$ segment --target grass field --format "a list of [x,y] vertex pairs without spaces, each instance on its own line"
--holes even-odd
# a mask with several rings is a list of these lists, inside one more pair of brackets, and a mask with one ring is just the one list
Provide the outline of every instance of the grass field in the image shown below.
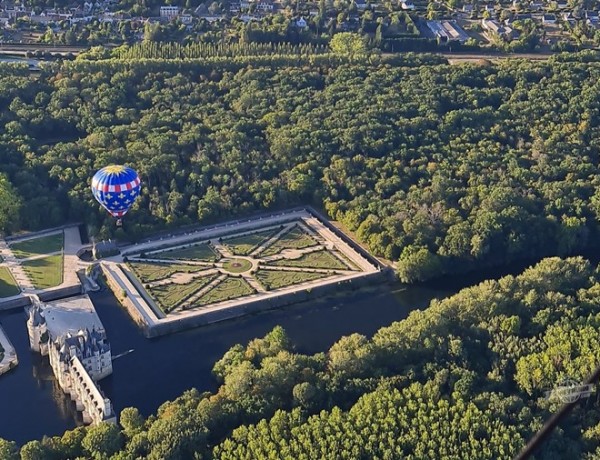
[[351,270],[348,266],[326,250],[322,250],[306,254],[297,259],[283,259],[273,262],[272,265],[279,266],[310,268],[314,268],[338,270]]
[[30,279],[35,288],[40,289],[57,286],[63,282],[63,254],[58,255],[49,256],[24,262],[22,264],[23,269]]
[[223,269],[231,273],[241,273],[250,270],[253,264],[249,261],[244,259],[230,259],[223,263]]
[[180,284],[172,283],[163,285],[148,289],[149,294],[154,298],[156,302],[165,313],[169,313],[179,306],[183,301],[215,279],[219,275],[213,274],[213,275],[196,278],[191,283],[185,284]]
[[298,272],[267,270],[259,270],[256,274],[255,278],[268,290],[271,290],[281,288],[314,280],[328,276],[327,274],[321,273]]
[[235,255],[248,255],[259,245],[275,234],[276,230],[268,230],[252,234],[226,239],[224,239],[222,243],[230,249]]
[[184,248],[164,251],[154,254],[157,258],[176,259],[183,259],[200,261],[211,262],[218,260],[218,255],[208,244],[195,244],[191,246]]
[[0,298],[5,297],[9,297],[20,293],[20,290],[15,280],[9,270],[5,267],[0,267]]
[[43,254],[47,254],[59,251],[63,249],[64,239],[64,233],[57,234],[28,240],[10,245],[13,254],[19,259],[23,259]]
[[181,272],[186,273],[197,272],[205,269],[205,267],[195,265],[175,264],[164,264],[148,262],[129,262],[128,265],[143,284],[156,281],[169,277],[175,273]]
[[286,249],[300,249],[313,246],[318,244],[316,240],[299,227],[295,227],[283,235],[273,244],[264,250],[261,254],[261,256],[268,256],[277,254]]
[[255,290],[242,278],[228,277],[223,281],[202,296],[195,302],[194,306],[202,306],[233,299],[249,295],[254,294]]

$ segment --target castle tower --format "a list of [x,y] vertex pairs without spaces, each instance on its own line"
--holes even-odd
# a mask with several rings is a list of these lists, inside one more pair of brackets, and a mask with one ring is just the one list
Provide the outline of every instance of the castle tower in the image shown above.
[[34,302],[33,306],[29,309],[29,317],[27,322],[27,326],[30,344],[30,348],[34,351],[36,351],[44,355],[48,355],[48,334],[46,321],[42,309],[38,303]]

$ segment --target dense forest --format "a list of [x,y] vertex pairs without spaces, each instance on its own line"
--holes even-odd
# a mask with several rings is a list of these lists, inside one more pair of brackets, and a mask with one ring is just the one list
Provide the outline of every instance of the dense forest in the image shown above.
[[[59,436],[29,442],[20,448],[21,460],[83,458],[120,460],[131,459],[248,459],[253,458],[322,459],[426,459],[452,458],[474,460],[511,458],[560,404],[544,395],[566,376],[582,382],[600,360],[600,271],[582,258],[548,258],[516,277],[509,276],[468,288],[447,299],[433,301],[428,310],[412,312],[408,318],[381,329],[370,339],[358,334],[343,337],[326,352],[308,356],[296,352],[281,328],[276,328],[265,337],[231,348],[214,367],[214,375],[222,382],[217,392],[201,394],[192,389],[173,401],[164,403],[156,414],[145,418],[135,409],[129,407],[120,413],[120,427],[109,425],[76,429]],[[567,422],[546,442],[536,458],[553,459],[577,458],[592,459],[600,455],[600,415],[596,394],[576,407]],[[6,460],[19,459],[16,444],[0,440],[0,457]]]
[[376,254],[397,262],[399,277],[406,282],[421,280],[447,272],[509,262],[521,258],[575,254],[598,241],[600,204],[599,146],[600,64],[589,55],[576,55],[572,61],[553,59],[547,62],[511,61],[450,66],[431,56],[387,57],[353,52],[352,45],[335,53],[288,55],[278,51],[260,56],[216,56],[185,60],[108,58],[96,50],[72,62],[54,63],[33,77],[24,67],[0,66],[0,195],[12,198],[0,200],[0,225],[3,230],[35,229],[84,219],[94,235],[115,234],[115,227],[90,194],[89,181],[95,170],[109,163],[127,163],[139,171],[143,181],[143,193],[117,236],[133,240],[158,229],[225,219],[256,211],[307,203],[320,207],[350,230]]

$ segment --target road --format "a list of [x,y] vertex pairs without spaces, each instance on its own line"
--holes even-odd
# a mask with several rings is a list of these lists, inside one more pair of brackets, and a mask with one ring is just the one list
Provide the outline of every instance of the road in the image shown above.
[[469,62],[474,62],[482,60],[488,60],[493,61],[511,59],[520,59],[541,61],[546,60],[557,53],[440,53],[440,55],[447,59],[450,64]]
[[9,55],[21,55],[25,56],[29,52],[34,53],[37,51],[49,52],[55,54],[57,53],[65,55],[70,53],[76,55],[88,49],[89,47],[61,45],[53,45],[32,43],[28,44],[8,44],[0,44],[0,54]]

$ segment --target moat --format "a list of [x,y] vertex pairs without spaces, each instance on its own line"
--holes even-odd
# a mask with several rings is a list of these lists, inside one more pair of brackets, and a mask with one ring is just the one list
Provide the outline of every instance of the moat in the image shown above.
[[[278,324],[284,327],[300,352],[316,352],[325,350],[341,336],[355,332],[371,335],[380,327],[406,316],[412,308],[426,306],[431,298],[447,296],[451,291],[419,287],[403,288],[399,286],[379,285],[375,291],[346,292],[339,296],[246,317],[155,339],[146,339],[140,330],[120,306],[110,291],[89,294],[108,333],[114,356],[131,349],[135,351],[115,360],[113,364],[114,374],[101,381],[101,388],[111,400],[117,413],[125,407],[136,406],[146,415],[156,410],[162,402],[176,397],[193,386],[201,391],[215,389],[217,384],[210,373],[214,363],[235,343],[245,343],[253,338],[262,336]],[[64,395],[54,380],[49,364],[29,350],[25,313],[18,311],[0,314],[0,322],[9,335],[19,356],[19,366],[0,378],[0,408],[11,417],[0,417],[0,437],[21,443],[47,435],[55,435],[82,423],[72,403]]]
[[[186,390],[193,387],[201,391],[216,389],[217,383],[210,372],[214,364],[231,346],[262,336],[277,325],[283,326],[299,352],[312,353],[326,350],[342,336],[357,332],[370,336],[381,327],[403,318],[413,309],[426,307],[432,298],[443,298],[482,280],[518,273],[536,262],[524,262],[500,269],[478,272],[470,276],[448,277],[425,286],[380,285],[357,291],[344,291],[341,295],[308,302],[153,339],[147,339],[108,289],[90,295],[98,314],[107,331],[114,357],[125,353],[113,362],[114,374],[101,381],[101,388],[112,401],[117,415],[124,407],[137,406],[145,416],[152,413],[165,401],[176,397]],[[19,310],[11,313],[0,313],[0,323],[8,334],[19,356],[19,366],[0,378],[0,406],[5,417],[0,417],[0,437],[23,443],[30,440],[59,434],[82,423],[73,403],[63,394],[55,381],[48,362],[29,350],[25,313]],[[597,262],[597,256],[587,255]]]

